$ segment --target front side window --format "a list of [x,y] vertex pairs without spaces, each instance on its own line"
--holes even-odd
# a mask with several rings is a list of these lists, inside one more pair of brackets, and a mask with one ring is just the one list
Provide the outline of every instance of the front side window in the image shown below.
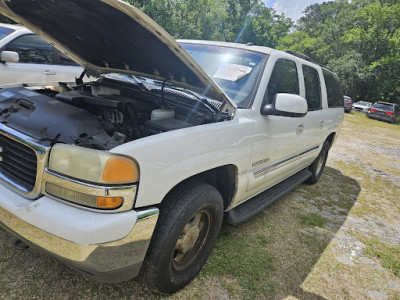
[[328,107],[342,107],[344,106],[343,95],[341,88],[340,82],[337,76],[331,72],[324,69],[322,69],[325,81],[327,92],[328,103]]
[[35,35],[25,35],[15,39],[6,46],[6,51],[13,51],[18,53],[20,58],[20,63],[50,64],[52,64],[53,60],[53,47],[39,37]]
[[275,65],[270,78],[267,89],[266,98],[264,101],[265,104],[272,102],[276,94],[280,93],[299,94],[299,85],[297,68],[295,62],[289,60],[283,59],[279,59],[275,64]]
[[305,97],[307,101],[308,105],[308,110],[310,111],[317,110],[322,108],[321,103],[322,99],[321,98],[321,89],[320,80],[318,72],[315,68],[305,65],[303,65],[302,68],[304,77],[305,89]]
[[64,54],[60,52],[59,51],[60,56],[59,54],[59,64],[62,65],[76,66],[79,65]]

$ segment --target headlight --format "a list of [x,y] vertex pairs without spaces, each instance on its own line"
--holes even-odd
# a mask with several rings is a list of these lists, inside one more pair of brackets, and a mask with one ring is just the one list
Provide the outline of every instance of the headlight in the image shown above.
[[75,146],[63,144],[57,144],[53,146],[50,154],[49,165],[49,169],[55,172],[86,181],[91,182],[105,184],[120,184],[133,183],[139,181],[139,167],[135,161],[127,157],[103,151],[96,150]]

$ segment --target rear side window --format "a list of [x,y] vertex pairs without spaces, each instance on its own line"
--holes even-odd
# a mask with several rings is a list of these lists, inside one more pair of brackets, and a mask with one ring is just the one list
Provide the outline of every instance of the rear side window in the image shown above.
[[321,95],[321,91],[320,78],[318,72],[315,68],[305,65],[302,66],[302,67],[304,78],[305,86],[306,98],[308,105],[308,110],[310,111],[317,110],[322,108],[321,101],[322,103]]
[[20,58],[20,62],[23,63],[49,64],[53,63],[53,47],[39,37],[35,35],[26,35],[17,38],[11,42],[6,46],[6,50],[10,51],[14,51],[18,53]]
[[275,64],[274,68],[272,72],[270,80],[268,84],[266,95],[268,99],[264,99],[264,103],[271,103],[277,93],[299,94],[299,87],[298,74],[296,64],[292,61],[284,59],[279,59]]
[[340,82],[337,76],[330,72],[324,69],[323,68],[323,73],[325,81],[327,92],[328,103],[328,107],[342,107],[344,106],[343,95],[341,88]]

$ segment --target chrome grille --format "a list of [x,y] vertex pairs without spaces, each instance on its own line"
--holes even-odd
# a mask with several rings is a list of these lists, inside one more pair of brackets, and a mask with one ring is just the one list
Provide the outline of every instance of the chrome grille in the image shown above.
[[3,135],[0,135],[0,148],[1,152],[0,157],[0,172],[4,175],[10,179],[24,185],[28,191],[32,191],[35,185],[36,180],[37,168],[37,159],[35,151],[28,147],[22,144]]
[[41,195],[41,186],[43,173],[47,162],[50,150],[50,146],[47,145],[48,141],[43,142],[7,126],[7,125],[0,123],[0,182],[16,192],[30,199],[35,199]]

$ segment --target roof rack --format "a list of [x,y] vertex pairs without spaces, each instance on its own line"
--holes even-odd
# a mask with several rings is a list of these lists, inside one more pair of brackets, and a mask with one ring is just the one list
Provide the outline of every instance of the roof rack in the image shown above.
[[301,54],[288,50],[283,51],[285,52],[292,55],[300,58],[313,63],[318,65],[332,72],[334,72],[331,68],[325,65],[319,63],[315,61],[308,56],[304,54]]

